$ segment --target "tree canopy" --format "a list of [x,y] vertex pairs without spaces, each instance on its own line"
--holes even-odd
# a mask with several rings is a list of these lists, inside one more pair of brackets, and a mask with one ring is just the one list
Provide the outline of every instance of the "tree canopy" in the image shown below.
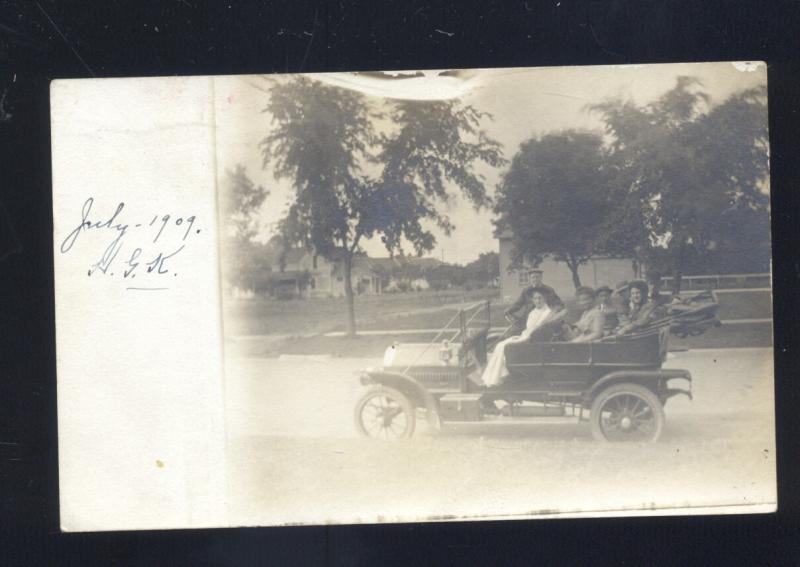
[[[435,247],[435,237],[425,221],[432,222],[447,234],[453,228],[447,216],[438,210],[437,203],[453,198],[450,188],[455,188],[477,208],[488,204],[484,181],[473,169],[477,161],[496,166],[504,164],[499,144],[480,130],[480,121],[489,117],[458,101],[394,101],[380,108],[359,93],[300,76],[273,84],[265,111],[271,118],[271,129],[260,143],[264,167],[272,166],[275,177],[290,179],[295,195],[280,228],[288,243],[299,244],[330,259],[342,261],[348,306],[348,332],[355,335],[355,319],[351,275],[352,259],[365,238],[380,237],[390,254],[403,253],[403,242],[410,244],[418,255]],[[375,124],[379,121],[390,126],[377,133]]]
[[643,105],[617,98],[587,107],[602,116],[606,135],[568,131],[557,132],[524,141],[498,187],[497,230],[512,229],[517,263],[527,260],[537,263],[546,255],[565,262],[572,272],[575,285],[579,286],[578,265],[597,255],[626,256],[646,265],[649,272],[674,275],[678,290],[683,272],[713,267],[720,270],[763,266],[769,262],[769,215],[768,176],[769,158],[765,87],[738,92],[719,104],[714,104],[697,79],[679,76],[674,87],[653,102]]
[[529,139],[522,144],[498,187],[498,195],[495,210],[499,216],[497,227],[500,232],[508,228],[513,232],[514,264],[518,266],[527,261],[537,265],[546,255],[566,263],[573,275],[573,282],[576,288],[581,285],[578,270],[579,266],[600,252],[606,244],[604,228],[616,204],[611,182],[612,176],[601,136],[595,133],[572,131],[564,131]]
[[674,87],[652,103],[641,106],[615,99],[590,107],[601,114],[610,138],[611,158],[621,166],[620,185],[627,194],[625,214],[645,229],[646,237],[633,252],[653,267],[674,274],[677,287],[687,266],[709,261],[718,249],[726,228],[734,217],[748,216],[745,211],[768,210],[769,200],[766,184],[768,177],[768,144],[765,88],[750,89],[733,95],[715,107],[697,79],[679,76]]
[[222,232],[221,238],[223,251],[223,256],[226,260],[226,275],[230,283],[243,289],[253,289],[261,277],[261,272],[270,270],[269,262],[262,253],[261,246],[252,239],[258,234],[256,215],[270,193],[260,186],[256,186],[248,176],[243,165],[238,164],[232,169],[226,170],[219,197]]

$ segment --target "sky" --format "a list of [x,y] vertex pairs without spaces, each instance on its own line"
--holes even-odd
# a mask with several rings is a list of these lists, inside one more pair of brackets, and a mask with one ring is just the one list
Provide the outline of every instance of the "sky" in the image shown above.
[[[338,73],[306,75],[317,80],[362,92],[376,102],[388,98],[431,100],[457,97],[481,111],[488,112],[494,119],[484,121],[483,130],[502,144],[505,157],[510,161],[523,141],[550,132],[566,129],[592,130],[602,134],[602,124],[598,115],[588,110],[586,106],[619,97],[642,105],[652,101],[674,86],[678,76],[689,75],[700,80],[713,105],[721,103],[733,93],[767,83],[765,64],[721,62],[713,63],[492,69],[452,71],[393,72],[406,78],[391,79],[376,73]],[[259,240],[267,240],[273,233],[274,225],[284,214],[293,194],[290,180],[275,181],[271,169],[263,169],[258,142],[271,130],[270,116],[262,112],[268,101],[268,83],[260,76],[226,76],[215,78],[218,180],[223,182],[225,169],[242,163],[252,181],[270,191],[258,219],[261,230]],[[465,200],[455,198],[444,208],[455,228],[449,238],[432,226],[438,244],[428,255],[450,262],[464,264],[476,259],[481,252],[498,251],[498,243],[493,234],[493,212],[484,209],[477,213]],[[484,176],[488,194],[494,195],[496,185],[504,172],[481,164],[474,169]],[[383,244],[376,238],[365,243],[364,248],[372,257],[388,256]]]

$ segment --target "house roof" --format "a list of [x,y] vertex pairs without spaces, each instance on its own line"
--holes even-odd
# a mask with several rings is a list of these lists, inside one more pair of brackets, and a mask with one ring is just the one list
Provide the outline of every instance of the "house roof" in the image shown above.
[[394,267],[398,265],[396,259],[387,257],[381,258],[372,258],[366,257],[362,259],[365,260],[365,264],[369,266],[372,270],[386,271],[390,270]]
[[273,281],[294,281],[302,278],[308,275],[308,272],[303,270],[287,270],[282,272],[271,272],[270,277]]
[[297,248],[291,248],[285,252],[284,258],[285,258],[285,264],[298,263],[305,257],[311,254],[305,250]]
[[[386,272],[391,271],[392,269],[401,267],[404,265],[410,265],[426,269],[430,269],[438,266],[442,264],[440,260],[433,258],[406,257],[398,258],[383,257],[378,258],[360,257],[355,260],[360,260],[363,266],[375,271]],[[354,261],[354,266],[357,264]]]
[[[396,268],[406,265],[410,265],[426,269],[432,269],[442,264],[440,259],[428,257],[382,257],[372,258],[362,253],[353,256],[352,270],[363,272],[372,272],[387,273]],[[313,253],[300,248],[293,248],[285,252],[285,264],[298,264],[306,257]],[[338,275],[341,271],[340,262],[334,261],[334,273]],[[288,270],[281,273],[288,274],[292,272]]]
[[437,258],[427,257],[413,257],[405,259],[407,263],[424,268],[434,268],[442,264],[443,262]]

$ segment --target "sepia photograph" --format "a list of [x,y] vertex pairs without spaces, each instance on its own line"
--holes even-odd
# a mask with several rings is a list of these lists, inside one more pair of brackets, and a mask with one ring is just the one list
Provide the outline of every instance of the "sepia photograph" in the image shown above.
[[0,9],[0,136],[5,191],[0,192],[0,244],[6,315],[0,421],[0,564],[10,564],[362,565],[746,563],[780,565],[800,553],[796,489],[798,319],[797,213],[800,209],[798,3],[647,2],[582,0],[545,2],[301,1],[108,3],[9,0]]
[[777,508],[774,403],[769,166],[766,66],[758,61],[615,66],[475,69],[213,77],[213,110],[222,329],[227,518],[230,525],[330,524],[617,515],[772,512]]

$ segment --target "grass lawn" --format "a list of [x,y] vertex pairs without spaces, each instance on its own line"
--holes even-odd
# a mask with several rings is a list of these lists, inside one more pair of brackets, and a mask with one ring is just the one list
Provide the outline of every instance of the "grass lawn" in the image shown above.
[[[449,291],[390,294],[356,297],[356,315],[358,330],[411,329],[427,329],[440,328],[457,313],[456,304],[492,299],[492,326],[505,326],[502,313],[504,305],[498,303],[498,292],[494,290],[480,290],[465,292]],[[250,300],[226,302],[226,334],[235,336],[248,335],[302,335],[345,330],[346,304],[343,298],[326,298],[280,301],[257,298]],[[718,319],[736,319],[767,318],[772,316],[771,293],[764,291],[752,292],[736,292],[719,294]],[[568,308],[573,303],[572,298],[565,298]]]
[[[226,331],[230,351],[242,356],[273,357],[282,354],[326,354],[338,357],[379,357],[392,342],[427,342],[434,338],[432,333],[360,336],[354,339],[320,336],[327,332],[344,330],[345,304],[344,299],[320,299],[277,301],[255,299],[236,302],[227,306]],[[439,329],[457,313],[456,304],[492,299],[491,326],[504,327],[503,306],[497,303],[496,289],[468,292],[425,292],[356,297],[357,326],[360,331],[380,330]],[[770,323],[747,323],[714,328],[699,337],[671,338],[671,346],[695,348],[764,347],[772,345],[772,329]],[[719,294],[720,307],[718,315],[720,319],[770,318],[772,313],[770,292],[736,292]],[[250,337],[246,335],[274,335],[274,337]],[[567,307],[571,306],[572,300],[567,298]]]
[[772,294],[766,291],[741,292],[738,291],[721,293],[717,295],[719,304],[718,318],[722,320],[731,319],[739,319],[768,318],[772,317]]
[[767,347],[771,347],[773,344],[771,323],[748,323],[746,324],[732,324],[710,329],[705,334],[695,337],[687,337],[683,339],[670,335],[670,347],[707,348]]
[[[268,300],[260,297],[249,300],[225,301],[225,315],[226,335],[297,335],[329,332],[345,329],[346,313],[346,300],[342,298],[323,298],[282,300]],[[384,329],[387,324],[394,325],[394,318],[412,326],[390,328],[403,328],[438,327],[444,324],[455,311],[451,311],[448,317],[438,310],[441,306],[492,299],[496,301],[499,294],[498,290],[450,291],[452,290],[357,296],[355,302],[357,324],[359,329]]]

